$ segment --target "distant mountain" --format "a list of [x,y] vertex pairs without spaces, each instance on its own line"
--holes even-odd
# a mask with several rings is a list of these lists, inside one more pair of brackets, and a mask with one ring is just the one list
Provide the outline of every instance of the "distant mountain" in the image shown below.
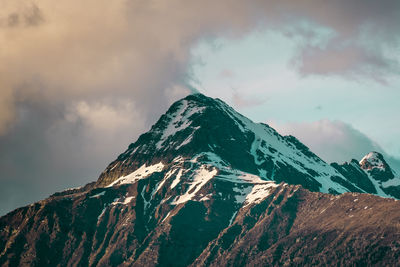
[[353,192],[364,192],[379,195],[385,197],[392,197],[400,199],[400,179],[386,162],[382,154],[375,152],[369,152],[359,163],[355,159],[340,165],[336,163],[330,164],[336,169],[350,182],[357,187],[351,190]]
[[[98,180],[84,187],[57,193],[42,201],[16,210],[0,218],[0,264],[7,266],[31,265],[44,266],[66,265],[87,266],[115,266],[122,265],[145,266],[210,266],[336,264],[377,264],[396,265],[400,256],[400,242],[397,237],[400,233],[400,204],[394,198],[400,198],[400,180],[379,153],[372,152],[358,162],[327,164],[293,136],[282,136],[266,124],[255,123],[238,113],[222,101],[199,94],[194,94],[174,103],[150,130],[144,134],[102,172]],[[371,193],[361,194],[345,192]],[[382,198],[371,194],[390,198]]]

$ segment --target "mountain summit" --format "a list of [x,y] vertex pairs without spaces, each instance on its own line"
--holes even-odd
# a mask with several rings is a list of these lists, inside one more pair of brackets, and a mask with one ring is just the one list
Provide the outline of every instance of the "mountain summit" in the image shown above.
[[370,153],[363,157],[361,161],[360,162],[360,167],[364,170],[368,172],[374,179],[383,182],[388,182],[389,180],[393,180],[395,177],[394,173],[383,157],[383,155],[377,152],[370,152]]
[[399,198],[400,179],[395,176],[381,155],[375,152],[369,154],[360,162],[352,160],[343,164],[327,164],[293,136],[283,136],[265,124],[252,122],[219,99],[214,99],[195,93],[175,102],[156,123],[103,171],[97,181],[82,187],[57,193],[44,200],[16,210],[0,218],[0,266],[207,266],[340,265],[396,265],[400,256],[400,242],[397,237],[400,232],[400,204],[392,198]]
[[[100,176],[97,182],[97,186],[108,186],[127,182],[126,176],[134,172],[137,179],[144,176],[148,177],[149,173],[141,174],[140,170],[156,169],[165,170],[178,167],[183,173],[189,169],[180,167],[181,163],[187,161],[210,167],[217,172],[213,177],[227,179],[231,178],[235,181],[240,176],[255,176],[264,181],[284,182],[289,184],[300,185],[312,191],[337,194],[347,192],[360,192],[378,194],[385,197],[399,197],[391,191],[384,192],[381,184],[374,184],[375,180],[386,181],[394,179],[390,168],[384,160],[382,155],[375,152],[368,154],[360,163],[361,171],[368,176],[366,183],[373,184],[371,188],[363,187],[339,168],[337,164],[332,166],[323,161],[308,148],[293,136],[282,136],[267,124],[255,123],[237,112],[221,100],[208,97],[201,94],[193,94],[174,103],[169,109],[148,132],[144,134],[113,162],[106,169]],[[378,170],[372,170],[372,164],[368,165],[367,159],[382,167]],[[172,180],[175,175],[171,175],[168,179]],[[400,182],[397,177],[395,183]]]

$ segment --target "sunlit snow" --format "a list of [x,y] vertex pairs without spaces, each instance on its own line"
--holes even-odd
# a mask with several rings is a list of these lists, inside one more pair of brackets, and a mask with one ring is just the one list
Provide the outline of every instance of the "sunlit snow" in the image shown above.
[[134,183],[139,180],[146,178],[152,174],[156,172],[160,172],[164,169],[164,164],[161,162],[154,165],[146,166],[146,164],[142,165],[140,168],[128,175],[119,178],[107,186],[108,187],[115,186],[113,185],[127,184]]

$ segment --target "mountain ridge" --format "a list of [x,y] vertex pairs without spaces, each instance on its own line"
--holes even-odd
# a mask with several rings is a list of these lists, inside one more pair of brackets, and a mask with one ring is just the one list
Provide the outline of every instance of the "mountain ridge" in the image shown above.
[[[375,170],[372,176],[366,173],[370,181],[360,182],[346,176],[346,172],[342,171],[338,163],[328,164],[316,155],[306,146],[293,136],[282,136],[275,130],[266,124],[262,123],[255,123],[234,110],[220,99],[213,99],[198,93],[186,97],[174,103],[168,110],[152,127],[148,132],[140,136],[136,142],[131,144],[127,150],[108,166],[100,176],[96,184],[98,186],[106,186],[114,180],[137,170],[146,163],[147,165],[171,162],[178,155],[189,159],[201,153],[212,153],[225,161],[231,168],[258,176],[265,180],[274,180],[279,183],[300,184],[309,190],[335,194],[347,192],[357,192],[377,194],[386,197],[399,197],[400,179],[389,174],[390,168],[384,160],[382,155],[378,153],[388,168],[386,181],[395,179],[395,186],[385,190],[377,177],[379,172]],[[359,187],[362,183],[370,185]]]
[[[290,265],[358,264],[395,265],[400,257],[399,225],[400,211],[398,178],[386,175],[389,167],[381,156],[375,153],[360,162],[355,160],[342,164],[327,164],[293,136],[282,136],[268,125],[255,123],[238,113],[222,101],[198,94],[176,101],[157,122],[103,170],[97,181],[82,187],[57,193],[44,200],[15,210],[0,218],[0,266],[179,266]],[[382,198],[373,194],[392,197]]]

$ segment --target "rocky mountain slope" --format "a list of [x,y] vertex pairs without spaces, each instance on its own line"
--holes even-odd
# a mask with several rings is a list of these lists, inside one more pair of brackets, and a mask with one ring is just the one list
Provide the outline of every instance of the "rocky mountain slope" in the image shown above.
[[398,201],[366,194],[348,193],[335,196],[321,193],[313,193],[298,186],[265,184],[256,185],[240,205],[232,195],[231,186],[222,180],[215,180],[204,187],[210,197],[195,201],[189,201],[174,205],[165,202],[161,191],[152,196],[152,189],[157,183],[151,179],[143,179],[133,184],[127,184],[117,187],[101,188],[79,193],[65,193],[17,210],[1,218],[0,247],[0,265],[6,266],[207,266],[330,265],[358,265],[397,266],[400,255],[400,205]]
[[[400,255],[399,229],[400,205],[394,198],[399,198],[400,180],[379,153],[372,152],[359,162],[353,160],[349,163],[328,165],[293,136],[282,136],[266,124],[257,124],[241,115],[220,100],[196,94],[176,102],[170,108],[148,132],[144,134],[104,170],[97,181],[84,187],[57,193],[45,200],[16,210],[0,218],[0,264],[6,266],[197,266],[339,264],[395,265]],[[389,198],[359,193],[371,193]]]
[[[330,193],[359,192],[377,194],[384,197],[398,197],[397,193],[400,187],[400,178],[394,176],[390,168],[379,153],[371,153],[380,158],[384,165],[378,167],[375,163],[368,165],[357,164],[357,170],[366,176],[360,179],[345,171],[337,164],[329,165],[312,152],[303,144],[293,136],[282,136],[272,128],[262,123],[255,123],[237,112],[219,99],[213,99],[200,94],[194,94],[174,103],[170,108],[148,132],[144,134],[113,162],[106,169],[100,176],[96,186],[107,186],[111,184],[120,184],[116,180],[142,168],[150,168],[162,165],[165,170],[179,158],[184,162],[196,160],[213,166],[217,173],[216,177],[231,175],[236,176],[237,171],[258,177],[263,180],[270,180],[292,184],[299,184],[312,191]],[[394,190],[382,190],[386,186],[392,186]],[[374,158],[364,158],[361,162],[368,162]],[[378,177],[382,171],[387,180]],[[183,168],[184,173],[188,168]],[[366,182],[367,187],[363,186]]]

